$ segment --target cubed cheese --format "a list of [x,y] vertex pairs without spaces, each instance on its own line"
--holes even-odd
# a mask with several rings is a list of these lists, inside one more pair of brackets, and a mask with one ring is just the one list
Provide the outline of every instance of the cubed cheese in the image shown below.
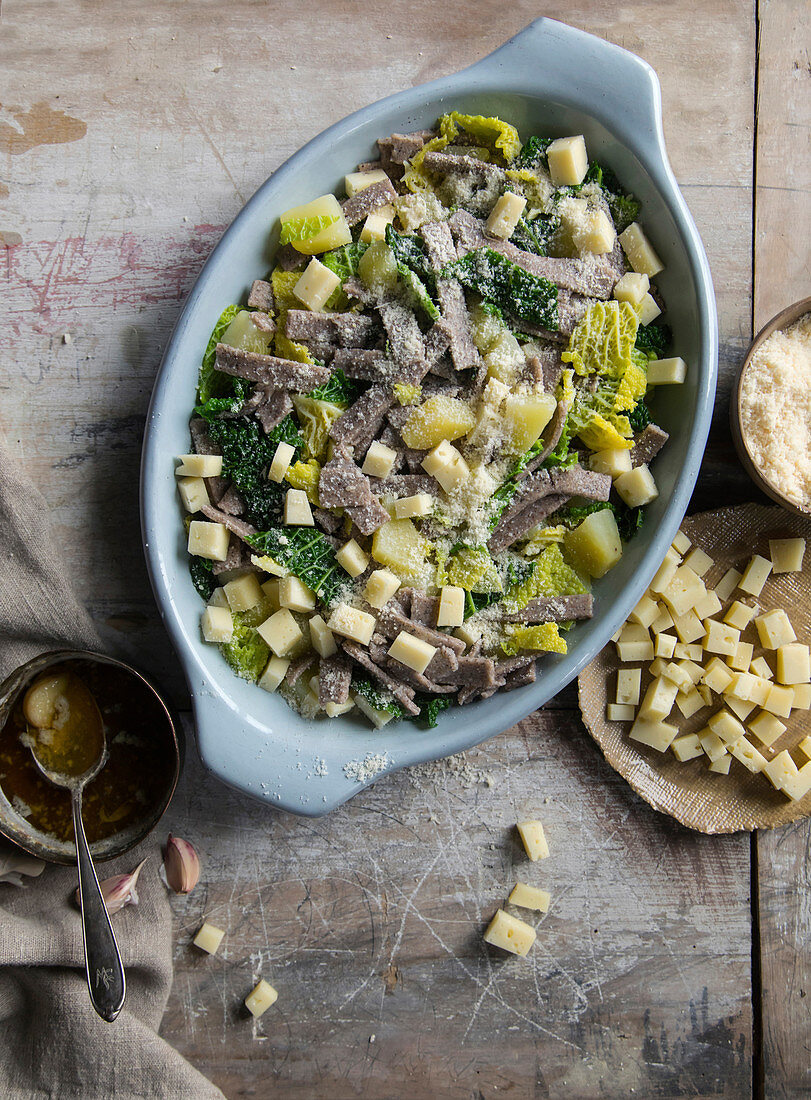
[[226,643],[231,641],[233,636],[233,618],[231,612],[228,608],[208,605],[203,612],[201,618],[201,630],[203,638],[206,642],[217,643]]
[[469,467],[459,451],[447,440],[443,440],[426,455],[421,464],[428,474],[436,479],[445,492],[449,493],[470,476]]
[[491,211],[486,223],[486,232],[491,236],[506,240],[511,237],[526,206],[526,199],[510,191],[506,191],[496,202]]
[[374,632],[376,621],[374,616],[342,602],[338,604],[332,612],[327,625],[332,632],[338,634],[362,645],[368,645]]
[[375,707],[367,701],[365,697],[359,693],[353,696],[354,703],[358,708],[372,723],[377,729],[381,728],[391,721],[394,716],[392,712]]
[[662,603],[658,603],[658,613],[657,617],[651,625],[650,628],[653,634],[656,635],[669,630],[673,625],[673,618],[668,608]]
[[420,674],[424,673],[437,650],[436,647],[405,631],[400,631],[388,651],[389,656]]
[[690,610],[682,615],[674,615],[674,628],[681,642],[686,645],[693,643],[704,637],[705,629],[704,625],[694,611]]
[[221,586],[214,589],[211,596],[207,602],[209,606],[220,607],[230,607],[224,590]]
[[647,465],[643,464],[621,475],[614,480],[614,486],[622,499],[628,507],[633,508],[644,506],[658,497],[658,490],[653,477]]
[[774,573],[776,574],[799,571],[803,569],[803,561],[807,541],[803,538],[791,538],[789,539],[781,539],[769,540],[770,554]]
[[793,642],[777,647],[777,679],[781,684],[788,685],[807,683],[811,678],[811,660],[808,646],[797,642]]
[[648,292],[644,297],[638,309],[639,315],[639,323],[643,326],[650,324],[661,314],[661,310],[652,295]]
[[606,709],[606,716],[608,721],[633,721],[635,716],[635,706],[627,704],[608,703]]
[[264,594],[272,606],[272,610],[278,610],[280,606],[279,597],[279,578],[273,577],[262,583],[261,587]]
[[752,661],[750,665],[750,671],[761,678],[766,679],[773,679],[773,673],[771,668],[765,658],[761,656]]
[[441,587],[439,601],[436,626],[441,627],[460,627],[464,622],[465,599],[465,590],[457,586],[446,585]]
[[781,646],[796,641],[796,636],[786,612],[782,609],[775,609],[755,619],[755,625],[757,629],[761,644],[764,648],[776,650]]
[[640,225],[634,222],[625,229],[619,236],[621,244],[632,269],[636,272],[642,273],[652,277],[662,271],[664,266],[652,247]]
[[208,922],[204,922],[193,939],[193,944],[197,947],[211,955],[216,954],[221,944],[225,934],[224,930],[218,928]]
[[517,829],[526,852],[532,862],[549,857],[550,853],[543,826],[539,820],[528,820],[517,823]]
[[291,573],[279,580],[278,590],[280,607],[303,613],[311,611],[316,607],[316,594],[296,576]]
[[275,692],[283,681],[290,663],[289,659],[273,656],[269,660],[263,672],[258,681],[258,686],[268,692]]
[[684,531],[679,530],[673,540],[672,547],[678,554],[683,555],[689,551],[692,545],[691,541]]
[[394,206],[388,204],[378,208],[367,216],[360,234],[361,242],[370,244],[376,241],[385,241],[386,229],[394,220],[396,212]]
[[368,476],[384,478],[390,474],[397,456],[397,452],[379,441],[374,441],[370,446],[366,454],[362,468],[362,472]]
[[707,652],[727,656],[734,656],[740,641],[740,631],[726,624],[720,623],[715,620],[708,620],[706,624],[707,632],[704,647]]
[[687,368],[685,361],[681,356],[650,361],[647,366],[647,379],[649,385],[657,385],[680,384],[685,381]]
[[661,721],[646,719],[639,716],[628,733],[630,738],[660,752],[666,751],[679,732],[676,726]]
[[775,715],[761,710],[755,717],[747,721],[747,725],[752,734],[765,746],[769,747],[780,738],[787,728]]
[[192,514],[198,512],[205,506],[211,503],[204,479],[200,477],[181,477],[178,481],[178,490],[185,509]]
[[746,734],[744,728],[738,720],[726,709],[721,709],[707,721],[708,726],[728,746],[733,744]]
[[175,470],[175,474],[180,477],[194,477],[201,478],[221,476],[223,460],[221,455],[189,454],[179,456],[180,465]]
[[748,716],[755,708],[755,703],[751,701],[745,701],[733,696],[726,696],[725,701],[727,708],[742,722],[746,720]]
[[759,555],[754,555],[748,563],[738,587],[743,591],[754,596],[759,596],[772,570],[772,563],[768,560]]
[[654,651],[655,657],[660,658],[669,659],[674,656],[677,643],[676,638],[672,635],[665,633],[656,633],[654,637]]
[[790,776],[786,778],[781,789],[784,794],[794,801],[798,801],[811,791],[811,761],[801,767],[795,776]]
[[617,675],[616,703],[621,704],[638,705],[640,699],[641,681],[641,669],[619,669]]
[[217,523],[200,520],[192,520],[189,526],[187,550],[189,554],[215,561],[224,561],[227,557],[230,535],[224,525]]
[[510,894],[508,900],[513,905],[541,912],[547,912],[549,908],[551,897],[548,891],[526,884],[517,882]]
[[394,518],[401,519],[426,516],[432,513],[435,498],[429,493],[424,492],[397,499],[393,505]]
[[693,609],[697,603],[706,595],[706,589],[702,580],[685,564],[676,569],[671,578],[669,583],[661,594],[662,599],[667,605],[674,616],[680,616]]
[[582,183],[588,169],[588,159],[584,137],[578,135],[569,137],[559,138],[551,142],[547,148],[547,161],[552,182],[555,187],[566,186],[575,186]]
[[597,208],[589,208],[582,218],[576,220],[572,227],[572,240],[578,252],[602,255],[612,252],[616,241],[616,231],[610,219],[604,210]]
[[655,575],[649,586],[649,593],[660,596],[667,588],[680,563],[680,556],[670,549]]
[[727,752],[723,756],[710,763],[708,770],[716,773],[729,774],[732,758]]
[[591,454],[589,458],[589,468],[594,471],[609,474],[613,479],[632,470],[630,450],[626,449],[606,449]]
[[278,995],[277,991],[264,979],[260,980],[251,993],[246,998],[244,1003],[249,1012],[255,1017],[259,1017],[276,1002]]
[[463,624],[453,632],[454,636],[465,643],[468,648],[474,645],[481,639],[483,631],[481,627],[477,626],[472,622],[468,621]]
[[340,277],[315,258],[313,258],[293,288],[293,294],[308,308],[313,311],[322,311],[331,295],[340,285]]
[[756,773],[762,771],[767,762],[765,757],[760,753],[758,749],[747,740],[746,737],[742,737],[729,748],[730,754],[747,768],[751,772]]
[[333,655],[338,651],[334,636],[321,615],[317,614],[310,617],[309,626],[311,644],[320,657],[325,658]]
[[639,713],[641,718],[652,721],[661,721],[669,715],[675,702],[679,687],[671,681],[663,677],[654,679],[649,686],[642,701]]
[[811,759],[811,735],[806,735],[800,742],[797,747],[802,754],[808,759]]
[[733,568],[730,568],[716,585],[714,590],[719,598],[723,601],[727,600],[738,585],[742,578],[742,574]]
[[709,727],[706,727],[699,731],[697,735],[703,751],[712,763],[727,753],[727,747],[724,741]]
[[256,574],[249,573],[228,582],[221,587],[231,611],[236,612],[246,611],[254,607],[263,600],[264,595]]
[[517,955],[526,956],[536,939],[535,928],[499,909],[488,926],[483,937],[485,942]]
[[706,706],[705,701],[697,689],[693,688],[687,693],[679,692],[676,698],[676,705],[686,719],[691,717]]
[[741,601],[736,600],[730,606],[724,616],[724,622],[742,631],[751,621],[755,613],[755,609]]
[[369,557],[363,550],[355,539],[351,539],[336,552],[336,560],[349,575],[354,578],[364,572],[369,563]]
[[359,171],[347,174],[344,179],[344,184],[347,196],[351,197],[360,191],[376,183],[381,183],[389,179],[385,171],[381,169],[373,169],[368,171]]
[[703,646],[699,643],[684,643],[680,642],[675,645],[674,656],[679,660],[686,660],[700,662],[703,657]]
[[702,682],[716,692],[722,693],[729,687],[733,680],[733,674],[725,664],[717,657],[713,657],[709,662],[702,676]]
[[696,614],[702,621],[711,618],[722,610],[722,603],[714,591],[710,590],[705,592],[703,596],[696,600],[694,609]]
[[698,547],[694,547],[684,559],[684,566],[689,568],[699,577],[703,577],[714,564],[714,560],[707,554]]
[[792,709],[798,709],[807,710],[811,709],[811,684],[800,684],[793,686],[793,696]]
[[629,620],[642,626],[648,629],[658,614],[658,606],[655,600],[645,594],[640,600],[629,615]]
[[256,628],[260,635],[277,657],[285,657],[302,638],[303,634],[296,621],[288,609],[281,608]]
[[735,654],[727,658],[727,663],[731,669],[747,673],[752,659],[754,648],[752,643],[744,642],[739,642]]
[[649,277],[643,273],[628,272],[620,278],[614,287],[613,296],[615,300],[628,302],[634,305],[639,305],[649,290],[650,284]]
[[670,748],[676,757],[681,763],[698,757],[702,755],[704,751],[700,742],[699,738],[695,733],[678,737],[671,743]]
[[693,686],[693,682],[689,673],[678,664],[674,662],[670,662],[665,665],[661,675],[670,682],[676,685],[679,691],[687,691],[691,690]]
[[289,468],[291,462],[295,454],[295,448],[287,442],[279,442],[269,468],[268,475],[269,479],[276,483],[281,483],[285,476]]
[[380,569],[372,572],[366,584],[364,591],[364,597],[371,606],[381,610],[401,586],[400,580],[388,570]]
[[769,693],[766,697],[766,701],[763,705],[764,710],[781,718],[787,718],[791,713],[791,709],[794,699],[794,694],[791,687],[784,687],[780,684],[771,684]]
[[327,701],[324,707],[325,712],[329,718],[334,718],[349,712],[354,709],[355,704],[352,699],[348,699],[345,703],[338,703]]
[[704,668],[699,664],[689,659],[680,659],[677,663],[680,668],[686,672],[691,679],[693,684],[696,685],[700,682],[704,673]]
[[291,488],[286,491],[284,507],[284,521],[285,525],[304,526],[315,526],[309,501],[304,490]]
[[798,775],[798,769],[788,750],[784,749],[779,753],[763,767],[762,771],[776,789],[781,790],[786,783]]
[[699,684],[696,690],[698,691],[704,701],[705,705],[710,706],[713,702],[713,693],[710,688],[703,684]]
[[648,661],[654,659],[654,647],[653,642],[648,635],[647,640],[630,641],[621,639],[617,641],[616,646],[617,652],[620,660],[627,663],[641,661]]

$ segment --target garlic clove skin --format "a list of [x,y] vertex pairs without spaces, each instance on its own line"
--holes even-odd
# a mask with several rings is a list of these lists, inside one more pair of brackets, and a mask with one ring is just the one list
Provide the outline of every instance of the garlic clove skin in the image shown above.
[[164,869],[167,883],[174,892],[181,894],[188,894],[196,885],[199,879],[200,871],[199,857],[193,845],[187,841],[169,834],[164,859]]
[[[132,872],[114,876],[99,883],[108,914],[112,915],[128,905],[139,905],[139,900],[136,887],[140,872],[146,860],[145,858]],[[80,905],[80,897],[78,888],[75,895],[77,905]]]

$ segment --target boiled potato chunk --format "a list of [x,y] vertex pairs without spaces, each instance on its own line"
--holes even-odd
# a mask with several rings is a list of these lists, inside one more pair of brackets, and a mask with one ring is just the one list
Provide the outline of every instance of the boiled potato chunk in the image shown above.
[[600,578],[619,561],[622,555],[622,546],[614,514],[610,509],[606,508],[593,513],[585,518],[579,526],[565,536],[565,546],[577,566],[594,578]]
[[281,215],[281,222],[294,221],[322,217],[332,217],[336,220],[312,236],[304,240],[298,240],[290,242],[296,250],[306,255],[314,255],[352,242],[351,232],[342,212],[340,204],[335,196],[330,194],[322,196],[308,203],[289,209]]
[[[458,399],[440,395],[430,398],[421,405],[415,408],[401,430],[403,440],[409,448],[424,450],[431,449],[444,440],[452,441],[464,435],[472,429],[476,420],[468,405]],[[554,398],[551,398],[553,411],[555,406]]]
[[417,574],[423,569],[428,545],[427,541],[418,531],[410,519],[393,519],[378,529],[374,534],[372,544],[372,557],[401,577],[411,577]]
[[505,401],[504,418],[509,428],[513,449],[519,453],[523,453],[530,449],[539,438],[556,410],[556,400],[553,394],[537,394],[509,395]]
[[232,320],[221,337],[220,342],[231,347],[260,354],[267,354],[274,334],[261,331],[254,323],[248,310],[241,310]]
[[359,275],[364,284],[370,289],[382,294],[395,288],[398,278],[397,264],[393,253],[384,241],[374,241],[360,259],[358,266]]

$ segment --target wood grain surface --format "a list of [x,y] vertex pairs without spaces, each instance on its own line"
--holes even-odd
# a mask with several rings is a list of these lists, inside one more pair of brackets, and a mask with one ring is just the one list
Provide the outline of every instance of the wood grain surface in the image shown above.
[[[325,821],[300,821],[243,801],[206,775],[191,756],[169,825],[198,844],[205,860],[202,885],[177,905],[176,980],[162,1032],[232,1097],[537,1098],[808,1096],[807,826],[758,839],[696,836],[648,808],[606,765],[581,728],[571,688],[545,710],[460,760],[383,780]],[[223,229],[258,185],[305,140],[364,103],[470,64],[542,13],[588,29],[643,55],[660,73],[670,159],[707,246],[719,302],[721,352],[716,417],[693,508],[759,498],[737,464],[727,426],[728,389],[757,321],[807,291],[809,82],[806,1],[632,0],[620,6],[460,0],[266,2],[190,0],[186,3],[6,0],[0,14],[0,235],[6,323],[0,329],[0,425],[48,500],[61,548],[109,647],[159,675],[184,706],[185,690],[149,591],[140,544],[136,493],[141,434],[154,374],[185,296]],[[481,943],[481,929],[519,876],[553,891],[530,959],[504,959]],[[553,856],[540,865],[524,862],[510,825],[530,812],[547,824]],[[280,988],[279,1002],[258,1024],[245,1017],[240,1001],[260,972]],[[229,930],[220,958],[201,958],[188,941],[204,914]]]

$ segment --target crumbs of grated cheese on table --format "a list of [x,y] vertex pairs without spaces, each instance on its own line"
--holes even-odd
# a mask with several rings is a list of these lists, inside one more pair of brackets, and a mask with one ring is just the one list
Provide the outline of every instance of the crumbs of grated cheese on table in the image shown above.
[[387,753],[373,753],[369,752],[364,757],[348,761],[342,768],[347,778],[360,782],[365,782],[379,774],[392,762]]
[[801,508],[811,509],[811,312],[792,325],[769,336],[754,354],[741,379],[740,398],[740,418],[742,437],[756,465],[766,480],[780,493]]

